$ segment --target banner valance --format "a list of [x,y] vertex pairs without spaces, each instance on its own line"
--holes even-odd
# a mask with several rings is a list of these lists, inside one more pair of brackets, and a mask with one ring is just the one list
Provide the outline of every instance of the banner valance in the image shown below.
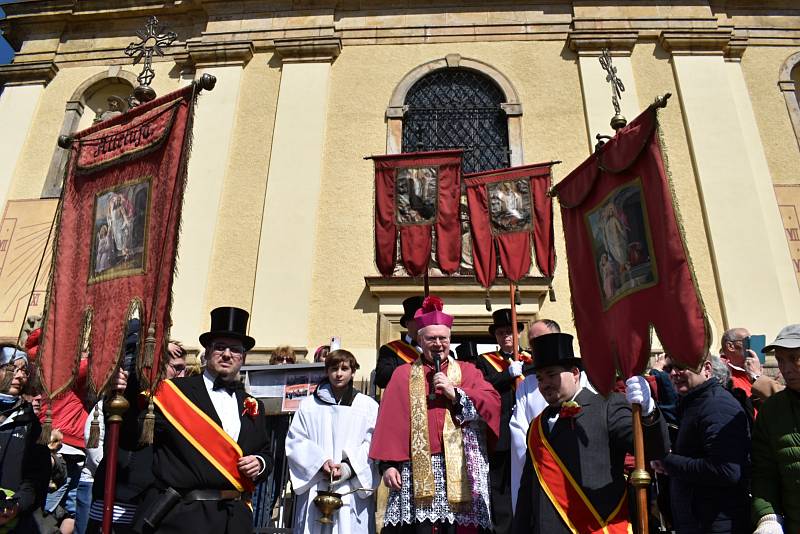
[[375,256],[378,269],[383,276],[392,276],[397,258],[397,236],[399,231],[402,265],[410,276],[418,276],[426,273],[431,254],[433,229],[436,233],[436,258],[442,271],[451,274],[458,269],[461,251],[459,211],[461,166],[461,150],[408,153],[373,157],[375,173]]
[[553,277],[555,263],[552,206],[552,200],[548,195],[551,177],[551,162],[464,175],[464,181],[467,192],[475,274],[479,283],[486,288],[491,286],[497,274],[498,259],[505,276],[515,282],[528,274],[531,266],[531,249],[533,244],[538,268],[544,277]]

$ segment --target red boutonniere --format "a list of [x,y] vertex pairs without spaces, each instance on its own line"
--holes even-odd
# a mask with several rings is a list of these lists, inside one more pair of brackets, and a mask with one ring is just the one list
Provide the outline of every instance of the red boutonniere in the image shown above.
[[252,397],[246,397],[243,402],[244,406],[244,411],[243,409],[242,415],[248,414],[251,417],[258,415],[258,404],[257,400]]
[[573,429],[574,427],[574,417],[581,412],[582,408],[577,402],[573,401],[568,401],[563,403],[559,412],[559,418],[570,419],[570,423]]

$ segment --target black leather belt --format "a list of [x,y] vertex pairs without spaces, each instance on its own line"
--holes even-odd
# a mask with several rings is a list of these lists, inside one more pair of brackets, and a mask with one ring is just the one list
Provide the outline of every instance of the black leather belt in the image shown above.
[[243,495],[242,493],[234,490],[193,490],[183,496],[183,501],[220,501],[233,500],[237,501],[242,499]]

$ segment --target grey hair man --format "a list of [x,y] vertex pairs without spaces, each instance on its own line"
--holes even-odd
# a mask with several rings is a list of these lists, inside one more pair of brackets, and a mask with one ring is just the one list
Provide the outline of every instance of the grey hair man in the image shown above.
[[725,360],[731,373],[732,387],[742,389],[750,398],[752,384],[762,373],[761,364],[756,354],[749,349],[750,332],[745,328],[738,327],[727,330],[723,335],[721,341],[720,357]]

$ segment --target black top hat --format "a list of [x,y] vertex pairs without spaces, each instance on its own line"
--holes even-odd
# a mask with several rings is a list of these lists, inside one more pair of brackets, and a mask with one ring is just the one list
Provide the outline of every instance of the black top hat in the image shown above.
[[218,307],[211,311],[211,326],[210,330],[199,337],[200,343],[205,347],[214,337],[225,337],[237,339],[241,341],[245,350],[248,351],[255,345],[255,340],[246,334],[249,316],[248,312],[242,309],[234,307]]
[[473,341],[465,341],[458,345],[458,346],[455,350],[457,357],[458,361],[475,362],[479,355],[477,345],[477,343]]
[[404,313],[400,320],[400,324],[405,328],[407,327],[407,321],[413,319],[416,311],[422,307],[423,297],[421,296],[411,296],[413,297],[406,298],[403,302]]
[[533,369],[536,370],[555,365],[560,365],[569,367],[574,366],[581,368],[581,359],[574,355],[572,344],[573,336],[562,333],[552,333],[539,336],[533,339],[534,363]]
[[[496,311],[492,314],[493,324],[489,326],[488,332],[489,330],[490,335],[494,336],[497,327],[512,326],[512,316],[510,308],[504,308]],[[523,322],[517,322],[517,330],[521,332],[525,326]]]

